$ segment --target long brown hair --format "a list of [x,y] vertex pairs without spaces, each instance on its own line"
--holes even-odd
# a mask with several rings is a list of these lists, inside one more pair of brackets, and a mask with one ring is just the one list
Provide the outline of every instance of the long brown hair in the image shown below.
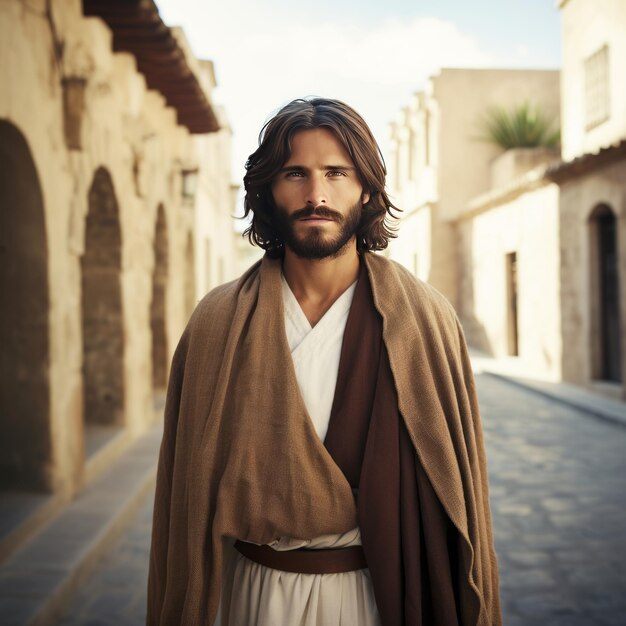
[[291,155],[291,141],[294,134],[300,131],[323,127],[332,131],[351,157],[363,188],[363,192],[370,195],[368,202],[363,204],[361,218],[357,233],[357,246],[359,250],[381,250],[387,247],[389,239],[395,237],[395,225],[390,221],[398,218],[392,211],[400,211],[391,202],[385,190],[386,168],[382,154],[367,124],[356,111],[341,101],[321,98],[293,100],[282,108],[264,125],[259,136],[259,148],[247,159],[244,186],[246,193],[244,201],[244,218],[252,214],[251,224],[244,232],[250,242],[266,250],[270,256],[276,257],[282,255],[284,244],[273,225],[273,218],[275,206],[271,190],[272,181]]

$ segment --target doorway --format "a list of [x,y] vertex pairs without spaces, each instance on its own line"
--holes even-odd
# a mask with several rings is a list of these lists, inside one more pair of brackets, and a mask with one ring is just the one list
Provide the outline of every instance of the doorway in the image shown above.
[[601,204],[594,209],[589,220],[591,275],[590,285],[591,299],[592,370],[594,379],[612,382],[621,382],[621,358],[619,284],[619,267],[617,218],[613,210],[607,204]]
[[[88,195],[88,210],[85,233],[85,251],[81,261],[82,281],[83,379],[84,419],[87,426],[121,426],[124,422],[124,339],[121,286],[121,234],[118,205],[111,176],[107,170],[101,167],[95,173]],[[95,438],[87,436],[89,455],[89,441]]]
[[0,490],[49,491],[52,487],[49,382],[49,308],[48,253],[43,196],[35,164],[25,137],[17,127],[5,120],[0,120],[0,414]]
[[518,277],[517,256],[516,252],[506,253],[505,261],[506,267],[506,287],[507,309],[507,350],[509,356],[519,356],[518,314]]

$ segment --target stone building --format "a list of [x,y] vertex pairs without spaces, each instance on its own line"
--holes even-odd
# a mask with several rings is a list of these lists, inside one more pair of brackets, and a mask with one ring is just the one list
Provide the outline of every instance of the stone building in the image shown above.
[[404,210],[398,239],[391,246],[391,256],[413,269],[420,278],[427,280],[458,306],[458,265],[456,255],[455,222],[471,199],[491,187],[491,162],[499,153],[497,148],[479,139],[481,118],[491,106],[508,107],[525,99],[540,106],[548,117],[557,117],[559,105],[558,72],[545,70],[467,69],[444,68],[427,82],[425,89],[415,94],[409,105],[403,109],[391,125],[390,185],[395,203]]
[[[563,65],[561,73],[521,74],[517,89],[510,88],[503,73],[496,98],[499,104],[517,104],[532,97],[547,115],[561,118],[561,152],[541,148],[505,150],[456,141],[447,153],[440,147],[447,137],[467,137],[471,130],[471,118],[458,113],[456,118],[444,117],[447,103],[420,93],[392,127],[395,148],[397,193],[401,206],[409,207],[400,239],[392,254],[443,291],[456,306],[472,345],[496,357],[512,357],[532,375],[575,383],[616,398],[626,398],[621,376],[626,367],[625,339],[626,327],[626,249],[626,88],[620,78],[626,70],[626,6],[611,1],[567,0],[560,3],[562,14]],[[428,165],[423,157],[406,155],[414,129],[406,121],[424,114],[425,107],[436,139]],[[491,95],[483,83],[469,79],[455,83],[448,108],[464,108]],[[447,75],[445,69],[429,88],[436,95],[436,80]],[[451,199],[443,209],[439,207],[446,196]],[[462,70],[471,77],[474,70]]]
[[561,0],[562,48],[562,164],[548,169],[545,177],[559,185],[560,297],[560,317],[562,341],[562,377],[566,380],[626,400],[626,371],[626,81],[626,3],[612,0]]
[[[165,384],[170,357],[189,313],[200,293],[224,276],[202,276],[202,286],[197,283],[198,244],[194,239],[197,222],[210,220],[214,240],[224,242],[219,258],[234,254],[232,238],[230,190],[228,130],[219,130],[223,115],[211,102],[212,82],[190,52],[182,33],[164,25],[152,1],[8,0],[0,3],[0,93],[1,319],[0,479],[2,484],[1,512],[9,510],[18,523],[14,503],[26,501],[51,507],[70,498],[96,475],[101,467],[148,426],[154,417],[154,391]],[[3,541],[12,537],[3,522]],[[193,193],[193,179],[200,181],[200,191]]]

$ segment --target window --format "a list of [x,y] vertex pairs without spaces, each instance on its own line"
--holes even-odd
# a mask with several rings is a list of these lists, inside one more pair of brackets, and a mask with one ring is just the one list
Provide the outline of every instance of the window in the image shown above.
[[609,59],[608,46],[604,45],[603,47],[586,59],[584,64],[585,76],[585,117],[586,129],[589,130],[609,119],[610,113],[609,72]]

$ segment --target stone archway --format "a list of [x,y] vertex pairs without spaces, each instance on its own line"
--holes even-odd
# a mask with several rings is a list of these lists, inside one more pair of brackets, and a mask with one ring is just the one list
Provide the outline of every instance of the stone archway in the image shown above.
[[185,309],[187,316],[191,315],[197,303],[196,289],[195,258],[195,250],[193,233],[188,233],[185,251],[185,279],[184,284],[185,294]]
[[622,382],[621,364],[619,273],[619,258],[617,216],[611,207],[605,204],[599,204],[591,213],[589,219],[590,272],[591,338],[592,373],[593,379],[615,382]]
[[152,337],[152,377],[154,390],[165,388],[167,380],[168,358],[166,326],[166,296],[168,277],[169,260],[167,226],[164,207],[161,203],[157,210],[157,216],[154,239],[154,266],[152,280],[152,295],[150,313]]
[[95,172],[88,196],[88,212],[85,231],[85,252],[81,260],[82,278],[83,377],[84,385],[84,417],[86,424],[111,425],[121,426],[124,421],[124,338],[121,283],[121,234],[118,205],[111,176],[107,170],[101,167]]
[[8,121],[0,120],[0,322],[0,489],[47,490],[51,488],[51,454],[49,384],[49,302],[47,241],[43,197],[36,168],[26,140],[20,131]]

